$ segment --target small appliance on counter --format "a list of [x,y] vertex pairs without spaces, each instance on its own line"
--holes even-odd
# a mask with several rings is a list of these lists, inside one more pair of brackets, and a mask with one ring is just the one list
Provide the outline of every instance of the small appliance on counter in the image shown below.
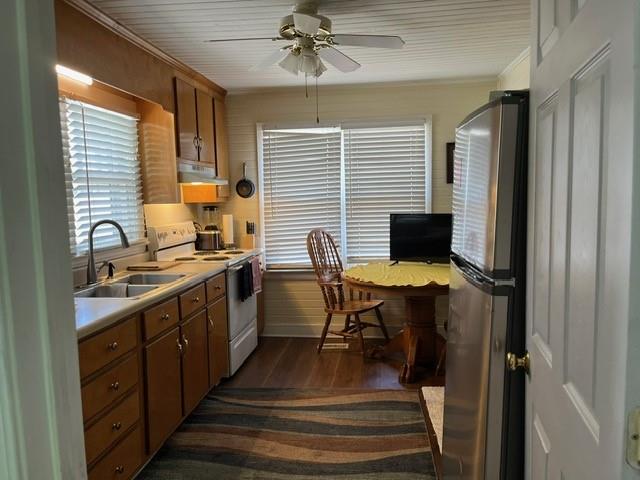
[[204,228],[198,229],[199,224],[196,224],[196,249],[201,251],[214,250],[220,250],[224,248],[222,233],[218,227],[220,219],[217,206],[205,206],[203,209]]

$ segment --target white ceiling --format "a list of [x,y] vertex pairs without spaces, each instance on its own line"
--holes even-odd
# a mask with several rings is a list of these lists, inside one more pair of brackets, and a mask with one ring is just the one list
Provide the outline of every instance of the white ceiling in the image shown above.
[[[321,0],[319,12],[333,21],[333,33],[399,35],[407,42],[402,50],[386,50],[356,47],[342,47],[339,49],[363,65],[353,73],[341,73],[331,68],[320,77],[320,84],[403,82],[439,79],[496,76],[529,44],[530,0]],[[261,72],[250,72],[249,68],[285,42],[263,41],[219,43],[204,43],[206,39],[276,36],[280,18],[290,13],[294,1],[284,0],[89,0],[97,7],[141,36],[230,91],[304,84],[304,78],[294,76],[275,66]]]

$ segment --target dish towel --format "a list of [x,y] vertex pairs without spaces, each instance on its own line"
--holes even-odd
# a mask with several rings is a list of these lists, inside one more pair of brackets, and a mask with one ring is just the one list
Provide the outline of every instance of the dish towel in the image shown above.
[[253,282],[253,293],[260,293],[262,290],[262,275],[260,261],[260,259],[257,255],[250,260],[252,272]]
[[250,262],[245,262],[241,265],[241,269],[238,276],[239,280],[239,292],[240,300],[244,301],[248,298],[253,295],[253,281],[252,268]]

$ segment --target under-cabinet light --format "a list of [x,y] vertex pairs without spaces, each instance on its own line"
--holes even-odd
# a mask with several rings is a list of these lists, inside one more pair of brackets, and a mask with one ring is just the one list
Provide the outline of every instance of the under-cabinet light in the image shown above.
[[56,72],[60,75],[67,77],[73,80],[77,81],[86,85],[92,85],[93,81],[92,77],[64,66],[58,64],[56,67]]

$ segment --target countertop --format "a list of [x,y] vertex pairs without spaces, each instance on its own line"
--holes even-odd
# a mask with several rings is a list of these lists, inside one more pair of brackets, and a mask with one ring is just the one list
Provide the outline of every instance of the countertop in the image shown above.
[[[79,340],[106,327],[130,314],[137,312],[174,294],[194,286],[215,275],[224,271],[228,268],[223,264],[183,263],[159,272],[147,272],[151,273],[172,273],[187,274],[183,279],[162,286],[152,292],[140,297],[126,298],[75,298],[75,316],[77,336]],[[140,272],[127,272],[127,274],[138,273]]]

